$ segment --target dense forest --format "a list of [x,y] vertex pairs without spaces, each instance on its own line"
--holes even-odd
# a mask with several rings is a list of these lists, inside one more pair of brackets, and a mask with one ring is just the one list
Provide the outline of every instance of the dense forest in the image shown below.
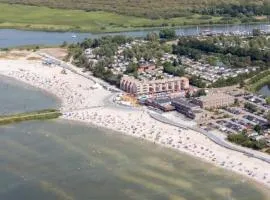
[[152,19],[177,17],[188,16],[192,13],[199,13],[213,15],[230,16],[234,17],[237,16],[239,17],[257,15],[264,15],[269,14],[269,0],[199,0],[188,0],[190,1],[182,0],[133,0],[85,0],[48,0],[44,1],[40,0],[0,0],[0,2],[9,3],[16,3],[30,5],[45,6],[49,7],[56,8],[79,9],[89,11],[95,11],[99,10],[113,12],[121,14],[144,17],[150,18]]

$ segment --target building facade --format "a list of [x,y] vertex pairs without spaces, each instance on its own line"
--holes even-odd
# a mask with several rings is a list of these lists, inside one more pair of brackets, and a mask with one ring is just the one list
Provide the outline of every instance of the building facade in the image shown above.
[[124,75],[121,80],[120,83],[120,89],[121,89],[126,92],[135,95],[145,95],[161,93],[178,92],[184,90],[189,89],[189,79],[185,77],[176,77],[163,79],[153,80],[139,80],[135,78],[130,76]]
[[234,104],[234,97],[230,95],[223,93],[214,93],[209,95],[200,97],[192,100],[192,103],[199,105],[202,108],[208,109],[212,109],[229,106],[233,104]]

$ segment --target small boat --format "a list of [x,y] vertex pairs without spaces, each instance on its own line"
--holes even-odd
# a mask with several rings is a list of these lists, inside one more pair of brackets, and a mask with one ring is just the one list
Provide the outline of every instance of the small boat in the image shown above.
[[78,37],[74,34],[73,36],[72,34],[72,38],[76,38]]

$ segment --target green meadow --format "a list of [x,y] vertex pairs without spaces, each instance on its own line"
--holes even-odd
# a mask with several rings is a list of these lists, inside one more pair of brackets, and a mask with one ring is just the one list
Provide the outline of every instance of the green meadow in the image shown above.
[[[0,3],[0,28],[11,28],[35,30],[58,31],[70,31],[93,32],[95,33],[100,32],[114,32],[125,31],[167,26],[170,27],[199,24],[212,24],[221,23],[221,17],[202,16],[197,14],[184,17],[179,17],[167,19],[154,19],[156,20],[140,17],[128,16],[114,13],[101,11],[94,11],[88,12],[80,10],[52,9],[53,8],[19,5],[4,4]],[[236,19],[234,23],[239,23]]]
[[261,5],[269,0],[135,0],[71,0],[0,0],[1,3],[7,3],[28,5],[43,6],[53,8],[75,9],[89,11],[103,11],[116,13],[131,16],[138,16],[147,18],[152,19],[164,18],[181,17],[185,15],[190,15],[190,12],[194,9],[198,10],[208,8],[219,5]]

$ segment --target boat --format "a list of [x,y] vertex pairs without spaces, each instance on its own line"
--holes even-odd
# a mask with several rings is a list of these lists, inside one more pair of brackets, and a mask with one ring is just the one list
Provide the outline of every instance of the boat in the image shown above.
[[72,38],[76,38],[78,37],[74,34],[73,36],[72,34]]

